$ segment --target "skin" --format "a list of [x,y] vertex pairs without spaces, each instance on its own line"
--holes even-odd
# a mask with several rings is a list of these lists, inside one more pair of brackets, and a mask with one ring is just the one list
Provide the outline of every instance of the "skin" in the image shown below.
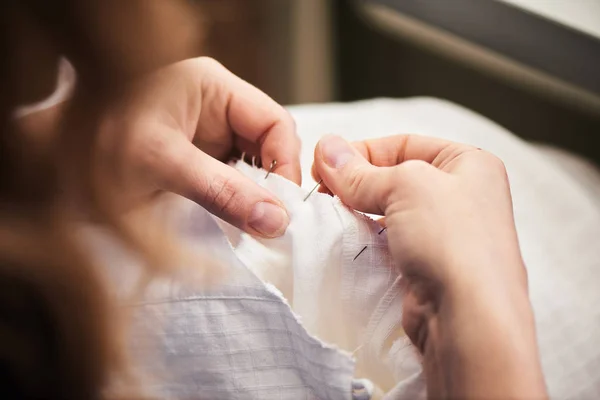
[[[527,291],[527,279],[515,230],[509,184],[503,164],[498,158],[477,148],[436,139],[417,136],[398,136],[349,144],[339,137],[329,136],[321,140],[315,149],[314,178],[323,180],[323,190],[338,195],[346,204],[360,211],[383,215],[388,228],[389,248],[406,279],[403,325],[406,332],[422,354],[428,391],[430,398],[547,398],[537,350],[534,322]],[[283,109],[258,90],[234,76],[214,60],[202,58],[175,63],[139,80],[127,98],[110,108],[102,120],[103,137],[99,150],[108,162],[122,163],[128,174],[119,179],[137,201],[145,201],[164,191],[172,191],[187,196],[233,224],[255,234],[268,235],[254,228],[250,222],[254,205],[265,202],[279,206],[279,200],[222,163],[233,150],[254,152],[262,157],[265,166],[278,159],[277,172],[296,182],[300,180],[299,154],[300,146],[291,118]],[[36,115],[28,119],[31,132],[43,117]],[[128,141],[118,140],[126,132]],[[284,227],[271,236],[283,233]]]
[[498,158],[477,148],[427,137],[402,135],[350,144],[340,137],[328,136],[322,139],[316,147],[313,175],[351,207],[361,211],[385,216],[390,251],[406,279],[403,327],[422,355],[429,397],[434,398],[472,398],[477,399],[548,398],[539,361],[532,310],[528,298],[526,271],[521,257],[514,223],[509,185],[504,166]]
[[[195,58],[169,65],[140,80],[125,99],[112,105],[103,119],[101,150],[108,162],[121,162],[127,174],[121,178],[131,194],[137,199],[148,199],[163,191],[180,194],[198,203],[214,214],[251,234],[267,237],[283,235],[290,219],[282,203],[272,194],[259,186],[226,164],[233,154],[244,152],[260,157],[263,167],[268,168],[273,160],[277,161],[274,173],[279,174],[296,183],[301,184],[300,155],[300,141],[296,134],[294,121],[285,109],[259,90],[231,73],[215,60],[208,58]],[[122,140],[122,133],[127,133],[127,141]]]
[[[135,81],[126,95],[120,98],[102,115],[98,147],[99,157],[107,166],[120,165],[115,171],[126,171],[114,177],[129,197],[129,207],[151,200],[162,192],[174,192],[193,200],[217,216],[251,234],[264,237],[276,237],[283,234],[289,223],[288,214],[279,199],[226,164],[232,155],[243,152],[260,157],[263,167],[269,168],[273,160],[278,161],[272,173],[279,174],[296,183],[301,184],[300,155],[300,140],[296,134],[294,121],[286,110],[258,89],[234,75],[212,58],[201,57],[174,63]],[[68,104],[62,103],[52,108],[21,118],[20,125],[26,133],[43,138],[51,137],[50,132],[41,133],[49,127],[56,126],[62,112],[68,109]]]
[[[16,70],[25,72],[15,76],[17,100],[20,105],[38,101],[49,94],[48,89],[54,87],[57,57],[65,54],[77,70],[79,86],[88,89],[80,93],[73,106],[65,103],[22,118],[18,122],[24,132],[36,138],[36,145],[52,145],[53,133],[63,117],[71,111],[77,116],[99,107],[96,98],[110,97],[110,107],[100,115],[100,140],[95,151],[98,159],[116,171],[110,182],[117,182],[129,198],[126,207],[156,198],[161,192],[174,192],[195,201],[217,216],[251,234],[268,238],[283,235],[289,223],[288,213],[277,198],[227,165],[230,158],[243,152],[260,158],[263,167],[269,168],[273,160],[278,161],[273,172],[300,184],[300,141],[296,134],[294,121],[285,109],[259,90],[231,73],[215,60],[206,57],[188,58],[201,47],[203,32],[198,11],[187,1],[149,2],[145,0],[131,0],[124,3],[119,0],[60,1],[56,6],[66,7],[58,15],[71,15],[68,24],[40,24],[34,13],[36,1],[29,0],[7,8],[18,51],[12,61]],[[120,87],[120,94],[110,91]]]
[[[497,158],[481,150],[463,145],[418,136],[399,136],[350,144],[337,137],[325,137],[315,149],[314,176],[324,181],[323,190],[337,194],[349,207],[385,216],[390,251],[406,277],[403,327],[422,354],[428,391],[430,398],[547,398],[539,361],[532,310],[528,300],[526,275],[515,232],[510,191],[504,167]],[[300,184],[299,143],[292,119],[281,106],[213,60],[202,58],[171,63],[191,51],[194,25],[175,21],[186,21],[186,15],[171,2],[153,2],[150,8],[145,0],[127,2],[129,12],[123,12],[123,1],[78,2],[84,37],[89,39],[81,49],[92,49],[91,58],[83,54],[71,57],[83,81],[93,82],[97,60],[109,60],[114,76],[135,77],[129,92],[105,110],[100,119],[101,139],[96,150],[107,165],[119,164],[126,173],[115,177],[135,202],[144,202],[168,190],[192,199],[215,214],[250,233],[266,237],[283,235],[289,219],[279,200],[223,163],[232,153],[244,151],[261,157],[263,167],[277,160],[275,172]],[[26,134],[37,135],[43,143],[69,104],[63,104],[19,120]],[[24,78],[18,85],[18,99],[38,99],[40,84]],[[35,62],[42,72],[54,63]],[[130,50],[139,43],[144,44],[142,53]],[[65,37],[79,39],[82,35],[69,35]],[[103,29],[110,21],[112,30]],[[147,73],[161,64],[162,69]],[[47,40],[45,33],[36,40]]]

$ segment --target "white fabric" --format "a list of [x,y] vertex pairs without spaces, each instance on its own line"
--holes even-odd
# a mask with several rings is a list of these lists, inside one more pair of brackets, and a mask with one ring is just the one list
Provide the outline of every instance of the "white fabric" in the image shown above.
[[298,131],[303,141],[302,164],[306,188],[313,186],[310,174],[314,146],[322,135],[330,133],[340,134],[350,140],[361,140],[403,133],[417,133],[475,145],[495,153],[505,162],[511,184],[516,223],[523,255],[528,271],[531,301],[534,309],[543,369],[552,399],[600,398],[600,217],[599,200],[594,190],[589,190],[589,185],[600,185],[600,181],[593,168],[586,168],[588,180],[575,179],[565,166],[565,162],[540,151],[489,120],[455,104],[437,99],[423,98],[402,100],[381,99],[344,104],[307,105],[289,108],[296,120]]
[[[388,391],[398,384],[410,378],[414,380],[421,370],[414,351],[401,328],[401,306],[400,273],[392,261],[387,246],[387,235],[375,221],[346,207],[336,198],[316,192],[306,199],[306,191],[273,173],[266,179],[266,171],[238,162],[236,168],[259,184],[276,194],[284,203],[290,216],[290,224],[284,236],[278,239],[260,240],[246,234],[232,240],[236,245],[236,253],[242,262],[264,281],[274,284],[285,296],[307,330],[318,338],[355,354],[357,361],[355,376],[370,379],[381,390]],[[405,398],[416,398],[418,393],[411,392]],[[392,357],[392,343],[396,343]]]
[[[531,297],[535,313],[544,372],[552,398],[600,398],[600,245],[600,175],[594,167],[564,152],[544,148],[540,150],[520,140],[485,118],[449,102],[426,98],[402,100],[376,100],[345,104],[309,105],[290,108],[304,143],[302,162],[306,187],[311,187],[310,170],[314,145],[324,133],[338,133],[354,141],[400,133],[418,133],[473,144],[495,153],[505,161],[511,181],[517,226],[524,257],[528,267]],[[224,334],[229,350],[229,368],[219,371],[221,380],[200,382],[206,371],[197,369],[202,362],[190,356],[189,342],[181,341],[170,325],[159,336],[173,359],[182,354],[195,361],[185,376],[174,372],[171,385],[161,391],[179,397],[192,398],[199,394],[194,385],[207,390],[200,397],[221,398],[240,397],[239,381],[236,376],[238,369],[231,343],[242,343]],[[280,381],[270,386],[264,384],[281,365],[276,363],[269,364],[270,368],[261,369],[261,357],[249,349],[245,354],[250,357],[255,379],[245,387],[258,398],[286,398],[286,394],[295,393],[291,398],[337,398],[314,393],[315,388],[329,391],[304,375],[311,368],[296,362],[296,376],[301,383],[284,388]],[[211,297],[191,300],[198,289],[181,289],[182,278],[178,277],[163,291],[162,302],[139,306],[147,312],[171,315],[179,300],[191,305],[184,315],[190,324],[202,318],[208,329],[213,322],[207,313],[207,304],[218,303],[227,311],[226,301]],[[46,108],[64,100],[74,85],[75,75],[67,61],[62,59],[56,93],[42,103],[17,109],[16,117]],[[181,234],[182,238],[195,240],[220,234],[197,207],[192,222],[203,224]],[[117,282],[123,286],[121,273],[135,263],[122,253],[106,251],[112,245],[100,243],[100,253],[111,267],[117,267]],[[349,365],[329,349],[316,359],[340,367],[340,382],[349,379]],[[240,265],[223,241],[215,239],[213,245],[201,251],[213,251],[232,265]],[[312,313],[309,298],[298,305],[300,313],[308,314],[307,324],[319,334],[319,319],[322,314]],[[262,294],[267,288],[241,273],[228,290],[252,287]],[[201,330],[193,336],[199,343],[210,343],[214,337]],[[308,253],[315,250],[308,245],[299,245],[304,239],[295,241],[294,253]],[[405,386],[423,386],[419,378],[407,379],[396,389],[405,390]],[[286,308],[277,308],[284,321],[295,320]],[[268,350],[270,339],[257,333],[256,340]],[[398,355],[392,358],[400,366],[412,357]],[[303,332],[296,323],[286,326],[287,332]],[[309,282],[315,276],[300,275],[298,282]],[[289,261],[289,247],[277,255]],[[390,350],[407,349],[400,340]],[[298,296],[305,297],[311,292],[309,287],[305,292],[299,290]],[[305,343],[320,344],[299,334]],[[277,254],[270,246],[263,256]],[[289,291],[289,282],[277,284]],[[263,311],[249,315],[260,316],[269,314]],[[283,272],[277,281],[289,279]],[[265,325],[256,332],[266,332],[269,328]],[[277,260],[271,260],[269,265],[279,265]],[[231,323],[240,322],[230,315]],[[300,265],[300,261],[292,260],[292,265]],[[317,377],[324,370],[317,368]]]
[[[219,259],[224,274],[220,285],[206,287],[202,281],[202,264],[176,270],[169,278],[156,279],[149,288],[143,301],[125,304],[133,311],[134,322],[129,342],[136,369],[145,393],[151,398],[187,399],[310,399],[347,400],[351,398],[354,363],[349,354],[314,338],[304,329],[277,290],[262,282],[240,262],[214,219],[202,208],[184,199],[180,199],[173,204],[169,218],[177,230],[182,244],[201,255],[198,260]],[[139,266],[136,260],[99,232],[85,232],[107,269],[109,275],[123,291],[122,296],[136,287],[136,277]],[[117,380],[114,390],[120,388]]]
[[[280,197],[290,214],[290,224],[284,236],[278,239],[258,240],[214,218],[199,206],[181,198],[168,205],[167,217],[178,233],[181,243],[207,260],[219,259],[226,270],[221,285],[205,288],[201,270],[182,268],[168,278],[154,281],[147,291],[143,302],[130,305],[136,309],[131,347],[139,365],[138,372],[147,383],[145,389],[150,395],[180,398],[200,398],[223,399],[233,398],[280,399],[312,398],[325,399],[379,399],[385,391],[394,389],[399,398],[416,399],[425,397],[424,386],[420,377],[421,368],[414,351],[401,328],[401,297],[399,272],[390,259],[387,248],[386,234],[376,222],[347,208],[338,199],[316,192],[306,199],[307,191],[275,174],[266,178],[266,171],[238,162],[236,168]],[[123,297],[137,286],[137,262],[108,242],[95,238],[94,244],[106,261]],[[235,250],[229,245],[223,232],[227,232]],[[367,249],[355,257],[366,244]]]
[[[339,244],[332,238],[339,233],[345,238],[348,230],[332,223],[328,211],[324,217],[318,214],[322,208],[339,205],[318,205],[320,194],[307,204],[300,203],[297,188],[285,187],[277,192],[291,209],[293,226],[283,239],[253,243],[242,236],[235,238],[236,254],[225,241],[223,234],[201,208],[186,201],[176,225],[181,227],[181,238],[199,250],[220,257],[231,273],[224,286],[217,289],[199,289],[181,275],[171,279],[160,294],[137,306],[139,328],[134,331],[132,348],[143,360],[140,368],[154,375],[166,371],[168,378],[152,387],[154,392],[178,398],[274,398],[350,398],[352,363],[347,355],[309,335],[299,323],[276,291],[263,283],[240,262],[240,257],[255,272],[279,286],[302,317],[309,331],[332,342],[339,341],[349,348],[360,342],[385,343],[387,324],[377,324],[384,329],[370,329],[370,323],[362,335],[363,320],[358,317],[356,336],[335,336],[322,322],[336,306],[346,307],[348,303],[333,301],[336,293],[349,293],[340,281],[331,288],[323,286],[331,277],[317,271],[305,263],[334,262],[328,268],[344,276],[345,266],[355,266],[344,259],[346,250],[354,258],[362,244],[378,240],[373,226],[358,235],[357,242]],[[530,294],[535,314],[542,363],[551,398],[558,399],[600,398],[600,245],[600,214],[598,200],[586,186],[598,180],[576,181],[563,165],[484,118],[451,103],[432,99],[378,100],[346,104],[303,106],[290,108],[304,143],[302,158],[306,190],[313,186],[309,173],[314,145],[322,134],[336,133],[355,140],[406,132],[425,134],[473,144],[492,151],[504,160],[510,177],[518,232],[529,275]],[[378,346],[362,346],[356,353],[359,363],[362,357],[383,361],[384,372],[404,379],[387,394],[387,398],[414,398],[405,393],[423,393],[423,377],[405,373],[418,368],[418,363],[401,337],[380,354]],[[354,281],[356,291],[353,296],[363,295],[358,310],[370,311],[372,295],[384,290],[362,291],[361,282]],[[400,317],[400,305],[396,304],[380,317],[371,316],[369,320],[384,321]],[[124,267],[122,256],[105,253],[116,268],[118,279]],[[150,335],[150,343],[158,343],[160,355],[148,360],[152,353],[145,345]],[[356,260],[366,262],[379,251],[370,254],[366,251]],[[333,315],[334,321],[349,324],[347,315]],[[389,289],[384,300],[399,301]],[[276,184],[278,178],[271,175],[264,185]],[[359,364],[354,376],[362,378]],[[320,244],[333,250],[328,255]],[[386,264],[370,259],[374,266]],[[371,264],[358,264],[358,270]],[[269,271],[281,272],[268,277]]]
[[542,154],[552,163],[558,166],[567,174],[574,184],[578,185],[580,190],[586,197],[595,202],[600,210],[600,170],[589,161],[566,151],[552,146],[541,144],[534,144],[535,148]]

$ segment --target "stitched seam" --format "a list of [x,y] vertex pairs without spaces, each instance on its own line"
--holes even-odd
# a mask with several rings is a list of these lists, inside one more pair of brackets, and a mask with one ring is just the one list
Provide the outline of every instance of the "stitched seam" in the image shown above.
[[147,301],[130,304],[125,305],[125,307],[138,307],[148,305],[154,305],[175,303],[190,302],[198,300],[242,300],[261,301],[265,301],[275,303],[282,303],[282,301],[278,299],[270,299],[265,297],[243,296],[198,296],[193,296],[183,297],[177,298],[152,301]]

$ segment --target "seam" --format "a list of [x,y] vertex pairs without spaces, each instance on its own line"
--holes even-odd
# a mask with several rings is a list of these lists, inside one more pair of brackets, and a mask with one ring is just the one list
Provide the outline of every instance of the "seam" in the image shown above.
[[189,297],[184,297],[169,299],[150,301],[139,302],[131,304],[126,304],[125,307],[138,307],[148,305],[155,305],[175,303],[190,302],[200,300],[242,300],[259,301],[263,301],[275,303],[282,303],[282,301],[278,299],[270,299],[266,297],[248,296],[187,296]]

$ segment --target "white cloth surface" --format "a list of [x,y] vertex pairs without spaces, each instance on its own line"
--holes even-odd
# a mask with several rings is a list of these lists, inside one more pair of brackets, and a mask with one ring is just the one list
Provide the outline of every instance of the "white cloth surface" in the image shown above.
[[[557,399],[600,398],[600,222],[600,175],[597,169],[579,158],[560,150],[527,144],[492,122],[453,103],[431,98],[417,98],[402,100],[381,99],[345,104],[310,105],[290,107],[303,142],[302,163],[306,188],[313,186],[310,173],[314,145],[324,133],[337,133],[351,140],[360,140],[400,133],[416,133],[468,143],[484,148],[500,156],[505,162],[511,182],[517,227],[524,258],[528,267],[532,303],[535,313],[543,368],[551,396]],[[328,364],[339,368],[329,387],[343,398],[349,397],[348,381],[352,366],[329,347],[325,352],[314,351],[324,345],[306,335],[287,307],[280,304],[269,311],[251,304],[271,304],[273,298],[253,275],[240,272],[245,270],[221,236],[221,231],[197,208],[192,207],[189,231],[181,235],[183,239],[213,243],[202,250],[218,255],[236,271],[236,280],[222,290],[227,295],[209,294],[181,284],[186,280],[180,277],[166,286],[158,302],[139,305],[142,315],[160,315],[160,320],[174,320],[178,323],[167,324],[157,337],[169,356],[165,359],[175,368],[180,355],[191,365],[185,374],[171,371],[171,384],[157,389],[161,393],[184,398],[339,398],[314,391],[332,377]],[[72,88],[75,75],[67,61],[62,59],[56,93],[41,103],[21,108],[15,114],[20,117],[63,101]],[[233,325],[247,318],[255,325],[272,317],[284,325],[286,329],[274,330],[257,329],[243,339],[240,334],[224,335],[218,341],[212,329],[225,324],[230,318]],[[99,253],[118,277],[115,281],[123,287],[122,275],[134,262],[108,242],[99,242]],[[230,364],[207,379],[201,366],[213,356],[209,350],[223,344]],[[286,372],[293,370],[297,382],[286,387],[275,377],[283,364]],[[284,331],[288,334],[284,353],[277,353],[278,334]],[[289,349],[299,350],[314,360],[314,365],[301,362]],[[419,378],[405,381],[404,386],[422,386]],[[172,308],[185,303],[179,315]],[[139,322],[153,329],[145,316]],[[182,327],[188,327],[194,334],[184,335]],[[235,350],[236,345],[246,346],[245,350]],[[253,349],[248,345],[254,342],[259,343]],[[394,357],[399,361],[411,357]]]
[[[133,323],[129,342],[135,366],[135,372],[143,383],[143,394],[160,399],[332,399],[351,399],[354,363],[349,354],[314,338],[302,326],[276,289],[265,284],[240,262],[216,221],[202,208],[186,200],[178,199],[170,213],[171,221],[177,228],[183,245],[198,252],[200,259],[218,259],[224,271],[222,284],[207,288],[202,283],[202,263],[196,268],[183,268],[167,278],[157,279],[152,283],[142,301],[126,305],[133,309]],[[134,289],[139,266],[134,258],[100,232],[87,232],[110,277],[119,284],[123,296]]]
[[[308,331],[320,339],[355,354],[357,362],[356,377],[368,378],[384,393],[410,378],[416,379],[421,371],[416,353],[401,328],[401,306],[400,273],[392,261],[387,246],[386,232],[373,220],[344,206],[337,198],[315,192],[306,198],[307,192],[274,173],[266,179],[266,171],[238,161],[236,168],[262,186],[276,194],[284,203],[290,216],[290,224],[284,236],[277,239],[261,240],[244,233],[232,239],[236,253],[242,262],[260,278],[279,288]],[[420,393],[403,393],[405,398],[415,399]]]
[[[534,309],[543,369],[552,399],[577,399],[600,398],[600,217],[599,200],[591,186],[600,187],[597,171],[576,157],[556,157],[516,137],[490,120],[450,102],[429,98],[415,98],[403,100],[381,99],[345,104],[308,105],[289,108],[296,120],[298,131],[303,141],[302,163],[306,188],[313,186],[310,174],[314,146],[322,135],[330,133],[340,134],[350,140],[360,140],[402,133],[417,133],[475,145],[498,155],[505,163],[511,183],[517,229],[524,259],[527,265],[531,300]],[[577,164],[585,174],[573,171],[572,164]]]
[[[354,366],[347,353],[341,352],[311,336],[298,322],[276,291],[255,277],[267,272],[266,264],[294,271],[290,284],[289,272],[262,277],[272,280],[289,299],[309,331],[333,342],[341,339],[343,349],[370,338],[358,328],[355,337],[327,337],[331,332],[321,326],[320,319],[330,315],[330,307],[348,306],[330,301],[338,293],[349,293],[340,285],[325,289],[322,284],[330,279],[308,265],[306,271],[295,271],[314,254],[323,254],[321,243],[335,250],[314,263],[334,261],[330,270],[343,275],[343,254],[335,255],[340,248],[355,256],[362,245],[378,239],[372,227],[358,235],[357,246],[341,246],[332,239],[338,227],[325,234],[319,226],[306,227],[309,221],[321,218],[313,204],[294,206],[291,214],[305,217],[281,240],[253,243],[241,237],[236,241],[236,253],[227,243],[222,232],[201,208],[186,202],[180,211],[181,238],[199,250],[218,256],[232,273],[226,285],[216,290],[199,289],[185,278],[177,277],[163,283],[164,289],[137,306],[139,329],[134,330],[132,349],[143,358],[152,355],[151,348],[161,352],[155,357],[141,362],[141,369],[155,375],[166,374],[166,379],[152,386],[152,392],[176,398],[252,399],[349,398]],[[377,100],[346,104],[312,105],[290,108],[304,143],[302,158],[306,190],[314,185],[309,174],[314,145],[323,134],[336,133],[354,141],[400,133],[419,133],[477,145],[500,156],[506,164],[513,194],[517,229],[529,275],[530,295],[535,314],[539,344],[544,372],[551,397],[555,399],[600,398],[600,245],[600,213],[597,199],[587,186],[597,181],[593,171],[585,182],[575,179],[566,164],[528,144],[486,119],[451,103],[433,99],[410,99],[406,100]],[[406,393],[422,393],[422,378],[401,373],[418,368],[405,343],[398,339],[388,351],[385,367],[404,379],[388,394],[388,398],[409,398]],[[378,289],[361,291],[362,287],[355,281],[355,296],[362,296],[370,311],[372,294],[395,293]],[[126,257],[104,252],[108,262],[120,277]],[[279,193],[286,204],[299,201],[294,191],[286,188]],[[358,260],[384,266],[372,258],[378,253],[376,245],[371,253],[365,251]],[[376,321],[400,317],[400,306],[395,304],[398,313],[388,313]],[[333,321],[349,324],[346,315],[333,315]],[[254,270],[252,275],[240,259]],[[276,181],[270,176],[265,185]],[[268,248],[253,252],[260,245]]]
[[[375,221],[346,207],[336,198],[316,192],[307,198],[307,191],[273,173],[266,180],[266,171],[238,161],[236,168],[259,184],[274,192],[286,205],[291,223],[283,237],[275,239],[256,239],[211,216],[199,206],[180,198],[168,205],[170,223],[175,226],[182,243],[206,259],[219,258],[227,271],[220,285],[203,289],[201,283],[202,276],[194,277],[194,270],[183,269],[169,278],[155,281],[148,290],[142,303],[132,305],[137,309],[131,345],[140,366],[138,371],[149,384],[145,388],[150,394],[180,398],[194,397],[193,393],[215,399],[238,398],[266,399],[289,398],[348,399],[352,397],[376,399],[393,388],[397,398],[417,399],[425,396],[417,354],[401,329],[401,306],[400,275],[389,255],[385,233]],[[123,254],[110,254],[107,243],[95,243],[105,256],[120,263],[110,262],[112,273],[125,291],[135,287],[135,272],[131,278],[123,274],[135,262]],[[352,378],[368,379],[365,390],[356,390]],[[368,247],[356,257],[364,246]]]

